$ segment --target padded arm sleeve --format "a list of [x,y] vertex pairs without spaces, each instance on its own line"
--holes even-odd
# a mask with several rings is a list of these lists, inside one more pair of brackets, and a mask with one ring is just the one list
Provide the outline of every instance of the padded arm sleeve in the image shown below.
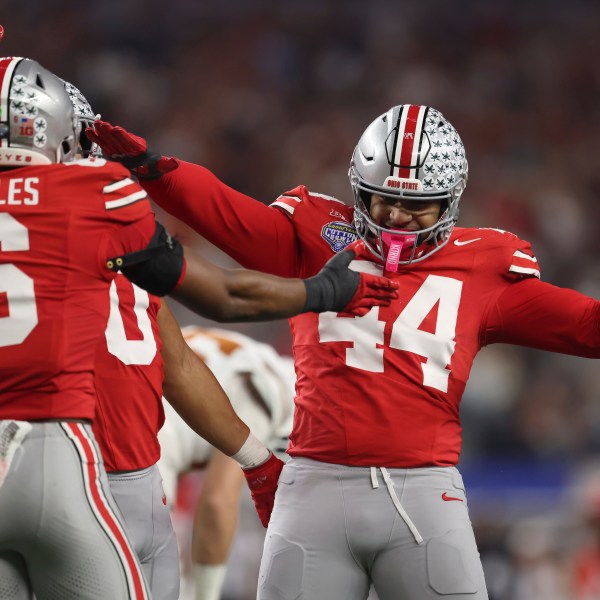
[[156,221],[156,228],[153,236],[145,249],[111,258],[107,261],[106,266],[113,271],[121,271],[131,282],[152,294],[158,296],[165,296],[174,290],[183,278],[185,271],[185,264],[182,245],[167,232],[160,223]]

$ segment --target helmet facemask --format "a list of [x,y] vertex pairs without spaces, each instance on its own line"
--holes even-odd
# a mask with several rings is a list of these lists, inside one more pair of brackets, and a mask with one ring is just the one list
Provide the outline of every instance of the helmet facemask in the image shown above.
[[[466,185],[468,169],[462,142],[452,125],[436,110],[425,106],[403,105],[392,108],[373,122],[362,135],[352,157],[349,174],[355,201],[354,219],[357,232],[371,252],[380,259],[386,261],[388,270],[395,270],[394,265],[418,262],[430,256],[446,244],[458,217],[460,197]],[[384,228],[371,218],[371,197],[373,193],[391,200],[429,203],[438,199],[441,203],[439,219],[430,227],[414,231]]]
[[99,146],[88,138],[85,132],[86,128],[93,126],[95,119],[95,114],[86,98],[78,88],[69,82],[65,81],[65,88],[68,94],[74,109],[77,122],[78,153],[80,158],[98,157],[102,157],[102,152]]

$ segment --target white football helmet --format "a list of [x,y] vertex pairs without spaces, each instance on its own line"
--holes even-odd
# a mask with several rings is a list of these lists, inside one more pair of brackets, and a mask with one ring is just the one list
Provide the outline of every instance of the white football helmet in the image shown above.
[[2,57],[0,61],[0,167],[38,165],[73,161],[77,155],[77,143],[80,126],[75,116],[74,110],[65,87],[64,81],[33,60],[19,57]]
[[[352,156],[349,173],[355,201],[355,224],[358,234],[372,253],[385,261],[390,247],[383,240],[405,235],[406,244],[398,264],[407,264],[423,260],[441,248],[448,240],[459,214],[459,202],[466,185],[468,174],[468,166],[462,141],[453,126],[436,109],[426,106],[406,104],[393,107],[370,124],[361,136]],[[411,201],[424,201],[441,200],[440,218],[432,227],[417,231],[387,229],[376,224],[370,216],[371,194],[377,194],[387,198],[404,198]]]
[[91,156],[96,157],[102,157],[102,152],[99,146],[91,141],[85,134],[85,129],[89,126],[93,126],[95,119],[95,114],[86,98],[78,88],[69,82],[64,81],[65,88],[73,105],[76,118],[80,124],[78,140],[78,148],[82,158],[87,158]]

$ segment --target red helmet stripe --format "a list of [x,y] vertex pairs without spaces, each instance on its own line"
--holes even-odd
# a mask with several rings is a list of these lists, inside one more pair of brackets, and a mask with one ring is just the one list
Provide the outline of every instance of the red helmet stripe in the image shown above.
[[418,164],[418,154],[420,147],[419,141],[422,134],[424,117],[426,110],[426,106],[412,105],[408,105],[402,112],[398,132],[398,137],[396,147],[395,165],[397,165],[397,172],[393,175],[403,178],[416,178],[416,168]]
[[[7,57],[5,58],[0,58],[0,121],[8,121],[8,107],[10,86],[14,70],[22,59],[21,57]],[[0,147],[8,147],[8,139],[0,139]]]

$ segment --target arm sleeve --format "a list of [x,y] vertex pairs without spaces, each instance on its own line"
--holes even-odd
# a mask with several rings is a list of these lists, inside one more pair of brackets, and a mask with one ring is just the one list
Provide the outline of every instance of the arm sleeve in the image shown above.
[[520,345],[544,350],[591,358],[600,358],[600,302],[573,290],[561,288],[531,278],[522,280],[506,287],[492,303],[485,318],[485,326],[482,338],[482,344],[505,343]]
[[298,243],[294,225],[284,213],[268,206],[227,186],[206,168],[181,161],[180,167],[156,180],[140,181],[142,185],[160,207],[183,222],[245,267],[281,276],[295,275],[299,269]]

